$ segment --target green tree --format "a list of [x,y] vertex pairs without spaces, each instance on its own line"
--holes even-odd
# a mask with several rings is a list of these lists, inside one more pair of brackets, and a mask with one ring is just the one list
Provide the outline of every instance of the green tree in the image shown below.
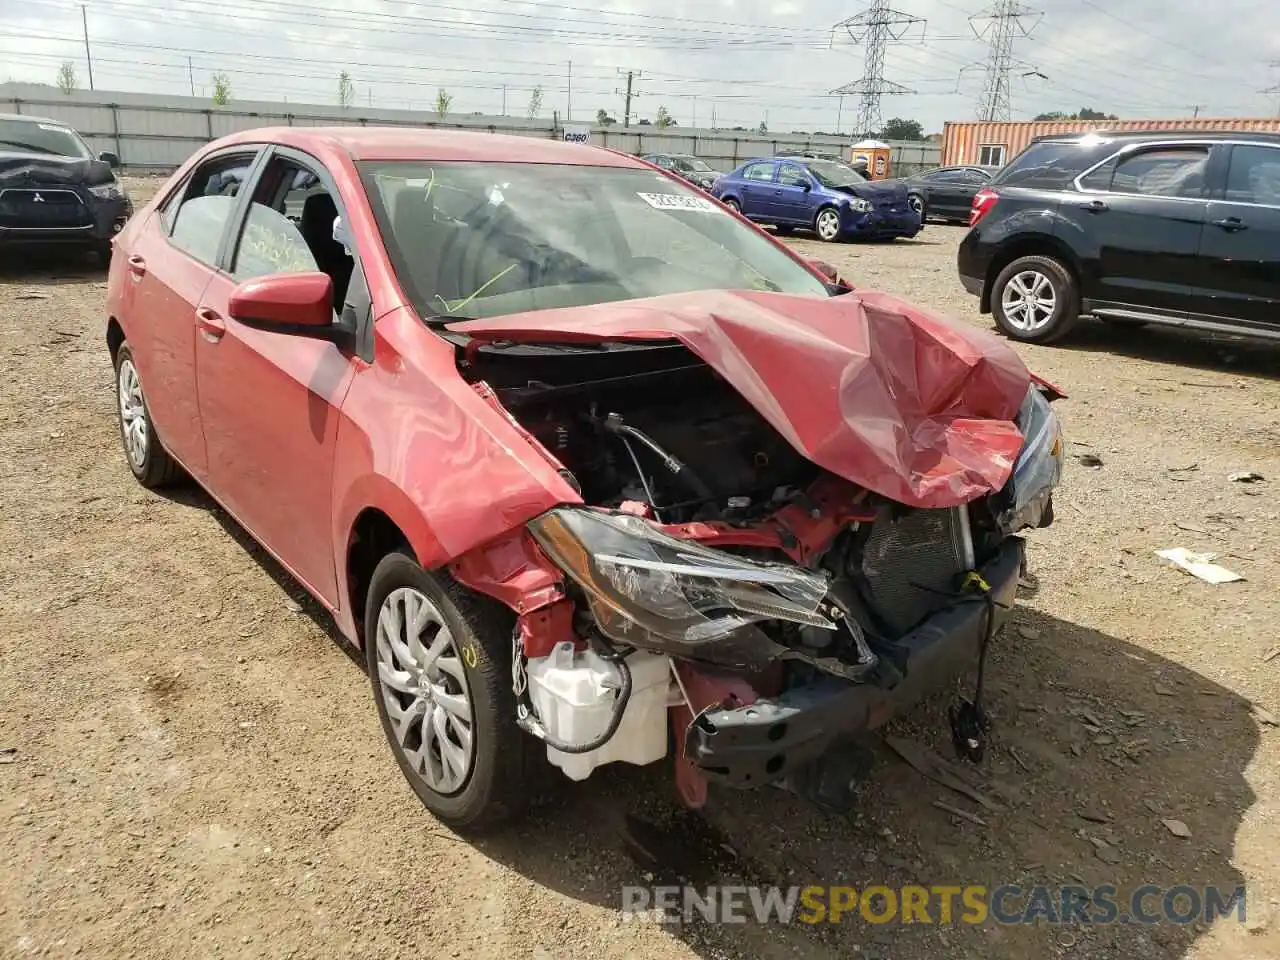
[[444,88],[439,88],[436,96],[435,105],[435,112],[442,121],[449,113],[453,98]]
[[665,106],[658,106],[653,125],[661,129],[678,125]]
[[768,134],[768,129],[767,124],[763,119],[759,124],[757,128],[756,132],[762,135]]
[[893,140],[920,141],[924,139],[924,129],[919,121],[900,118],[893,118],[885,122],[879,136],[883,140]]
[[58,69],[57,78],[57,85],[62,92],[69,95],[78,87],[78,79],[76,69],[74,63],[68,60],[63,62]]
[[531,92],[528,104],[527,113],[528,119],[532,120],[538,117],[542,108],[543,100],[543,87],[540,85],[534,87]]
[[224,106],[230,103],[232,94],[231,87],[231,82],[229,76],[223,72],[218,72],[212,75],[213,91],[212,100],[215,105]]
[[606,127],[616,124],[616,118],[610,115],[605,109],[602,108],[597,111],[596,120],[597,125]]
[[1083,120],[1087,121],[1104,120],[1115,120],[1120,119],[1116,115],[1094,110],[1088,107],[1083,107],[1075,113],[1070,114],[1059,111],[1048,112],[1039,114],[1034,117],[1034,121],[1064,121]]
[[338,80],[338,100],[340,107],[347,108],[353,104],[355,96],[355,90],[354,85],[349,73],[345,70],[340,73]]

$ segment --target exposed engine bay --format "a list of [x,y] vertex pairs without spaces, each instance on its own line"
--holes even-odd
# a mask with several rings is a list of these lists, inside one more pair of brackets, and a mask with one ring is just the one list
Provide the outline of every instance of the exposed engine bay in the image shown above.
[[[1015,530],[1045,524],[1053,518],[1048,496],[1058,477],[1036,477],[1035,498],[1023,497],[1016,469],[1005,488],[959,506],[908,507],[828,472],[797,451],[718,371],[681,344],[533,344],[501,340],[465,348],[460,366],[467,378],[492,390],[501,406],[554,461],[587,506],[557,507],[527,526],[542,555],[564,574],[565,637],[536,644],[526,616],[514,644],[513,666],[521,727],[546,742],[550,760],[576,780],[613,759],[646,764],[666,755],[665,737],[654,732],[669,712],[678,747],[677,778],[687,802],[698,806],[708,779],[743,787],[774,780],[809,761],[843,728],[867,727],[886,699],[932,656],[931,648],[954,623],[960,654],[985,657],[986,640],[997,627],[996,604],[1009,600],[1023,556]],[[1018,467],[1025,477],[1061,455],[1056,420],[1035,421],[1048,404],[1032,386],[1017,425],[1029,441],[1054,448]],[[957,738],[979,752],[984,722],[979,694],[953,726]],[[1000,573],[998,589],[985,583],[982,570]]]

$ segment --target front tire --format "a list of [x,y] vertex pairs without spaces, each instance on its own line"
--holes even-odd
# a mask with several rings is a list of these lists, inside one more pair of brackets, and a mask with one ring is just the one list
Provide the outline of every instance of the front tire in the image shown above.
[[427,573],[407,552],[396,551],[383,558],[372,575],[365,613],[365,653],[379,717],[400,769],[419,799],[436,817],[459,832],[478,832],[521,814],[535,788],[534,765],[537,744],[516,726],[511,669],[513,616],[499,603],[467,591],[448,578]]
[[840,236],[840,214],[834,207],[825,207],[817,213],[814,223],[814,231],[823,242],[837,242]]
[[154,489],[172,485],[182,476],[182,469],[164,448],[157,434],[141,387],[140,380],[130,346],[126,341],[118,349],[115,359],[117,405],[120,433],[127,461],[134,476],[144,488]]
[[1077,283],[1068,269],[1060,261],[1048,256],[1034,255],[1019,258],[1008,264],[998,275],[991,291],[992,312],[998,327],[1007,337],[1024,342],[1045,344],[1058,340],[1069,332],[1079,320],[1079,297]]
[[739,203],[734,198],[725,198],[722,202],[732,212],[740,214],[741,210]]

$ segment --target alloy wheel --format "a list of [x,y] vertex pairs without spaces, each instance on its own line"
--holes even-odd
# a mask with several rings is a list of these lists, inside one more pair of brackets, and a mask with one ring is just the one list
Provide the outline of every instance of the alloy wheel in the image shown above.
[[1005,317],[1010,326],[1023,333],[1033,333],[1043,328],[1051,321],[1056,309],[1056,293],[1049,277],[1037,270],[1026,270],[1016,274],[1009,279],[1001,293],[1001,303]]
[[832,241],[838,236],[840,227],[838,214],[834,210],[827,209],[818,214],[816,225],[816,230],[820,238],[825,241]]
[[911,210],[918,214],[923,215],[924,204],[922,199],[919,195],[911,194],[908,198],[908,204]]
[[379,610],[375,642],[379,690],[393,731],[394,745],[428,789],[445,796],[462,790],[470,776],[475,756],[473,710],[466,673],[455,640],[440,610],[419,590],[407,586],[390,592]]
[[127,357],[120,362],[117,382],[122,431],[127,454],[134,467],[141,469],[145,466],[148,449],[148,418],[137,372],[131,358]]

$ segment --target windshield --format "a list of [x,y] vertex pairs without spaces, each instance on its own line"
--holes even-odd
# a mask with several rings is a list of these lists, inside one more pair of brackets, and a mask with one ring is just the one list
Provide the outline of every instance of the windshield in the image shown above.
[[26,120],[0,119],[0,151],[88,158],[92,156],[88,148],[72,130],[58,125]]
[[688,157],[690,158],[683,158],[685,164],[691,169],[695,171],[702,172],[712,171],[713,168],[705,161],[699,158]]
[[836,187],[865,182],[866,178],[851,166],[837,161],[821,160],[809,160],[805,165],[824,187]]
[[827,296],[823,282],[769,239],[749,228],[708,198],[651,170],[569,165],[425,162],[363,162],[359,168],[397,276],[423,315],[480,318],[534,310],[580,306],[706,289],[743,289]]

